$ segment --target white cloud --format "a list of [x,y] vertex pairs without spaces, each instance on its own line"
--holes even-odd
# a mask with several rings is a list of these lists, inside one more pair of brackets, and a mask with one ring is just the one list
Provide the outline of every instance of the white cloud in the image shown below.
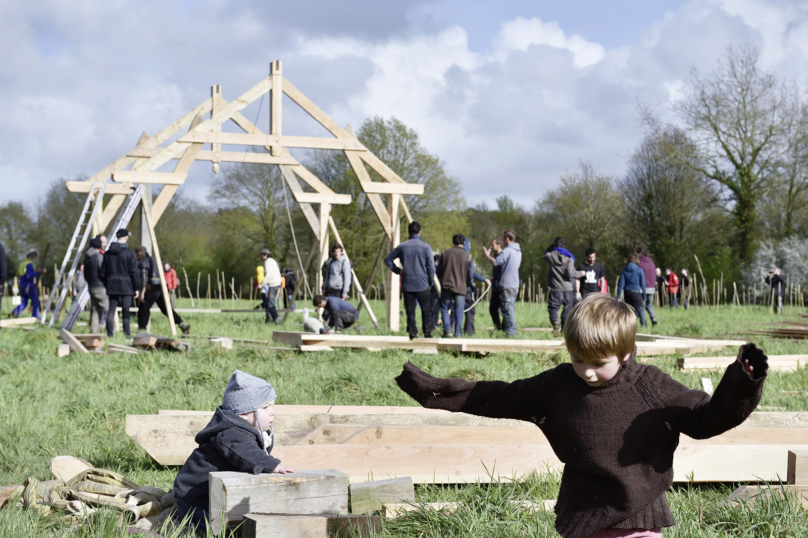
[[[210,84],[223,84],[226,99],[232,99],[266,75],[269,60],[283,58],[285,75],[340,123],[357,125],[371,116],[396,117],[419,133],[425,146],[444,160],[450,173],[460,178],[470,204],[507,193],[528,206],[583,158],[616,176],[623,173],[626,158],[643,136],[635,106],[640,100],[662,111],[678,95],[692,66],[709,72],[729,45],[751,44],[760,47],[765,65],[804,83],[808,72],[808,13],[805,6],[778,0],[692,0],[649,26],[640,41],[608,49],[551,21],[519,17],[501,22],[499,32],[485,52],[471,51],[467,30],[459,26],[417,28],[406,22],[407,3],[366,3],[348,10],[333,9],[329,1],[296,16],[293,8],[269,12],[257,5],[200,0],[187,10],[180,4],[148,0],[135,4],[83,0],[69,5],[51,0],[47,3],[0,3],[0,44],[8,53],[0,57],[0,141],[0,201],[35,197],[54,178],[95,172],[130,149],[144,130],[152,135],[208,96]],[[210,176],[209,165],[193,168],[187,191],[201,198]],[[303,116],[291,110],[284,120],[298,120]],[[245,112],[251,120],[258,111],[257,103]],[[297,132],[296,125],[284,126],[285,132]]]

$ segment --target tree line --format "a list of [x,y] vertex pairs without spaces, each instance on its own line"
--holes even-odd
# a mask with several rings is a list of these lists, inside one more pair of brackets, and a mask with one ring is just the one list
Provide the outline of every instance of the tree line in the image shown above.
[[[595,248],[612,287],[631,250],[644,245],[658,266],[694,272],[697,255],[705,278],[752,283],[772,265],[792,267],[794,279],[804,280],[802,253],[808,253],[808,102],[798,85],[763,69],[756,49],[728,49],[712,73],[692,72],[663,121],[649,106],[640,107],[639,113],[645,130],[643,139],[627,159],[624,177],[603,174],[594,163],[583,160],[531,206],[520,205],[507,192],[494,200],[468,208],[459,179],[451,176],[440,159],[423,147],[416,132],[394,118],[372,118],[361,124],[356,137],[407,182],[424,184],[424,196],[404,196],[412,216],[423,224],[423,238],[437,251],[450,247],[453,233],[469,236],[479,272],[491,274],[480,250],[507,227],[515,230],[523,251],[522,278],[546,279],[546,269],[538,259],[555,237],[565,236],[569,250],[582,259],[586,248]],[[276,166],[256,164],[227,165],[213,182],[206,202],[176,195],[156,227],[163,258],[188,272],[194,289],[196,275],[206,275],[221,271],[244,287],[255,274],[260,247],[268,246],[280,264],[299,272],[304,265],[312,282],[315,272],[316,242],[307,221],[284,185]],[[9,202],[0,207],[0,238],[12,263],[20,261],[28,248],[37,247],[44,267],[61,262],[84,200],[82,196],[66,192],[61,178],[36,203]],[[334,191],[352,195],[353,204],[332,207],[332,214],[359,278],[367,279],[386,244],[384,233],[344,154],[325,150],[310,152],[304,164]],[[137,214],[132,222],[133,244],[141,240]],[[377,270],[372,283],[382,284],[385,271]]]

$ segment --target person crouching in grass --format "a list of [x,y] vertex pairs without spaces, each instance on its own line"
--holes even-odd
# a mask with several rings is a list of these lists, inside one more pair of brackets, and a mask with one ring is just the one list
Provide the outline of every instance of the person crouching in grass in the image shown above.
[[766,355],[752,343],[741,346],[736,361],[728,367],[713,396],[684,386],[654,366],[637,363],[635,340],[638,319],[631,307],[607,295],[596,292],[574,306],[565,326],[564,337],[572,360],[530,378],[509,383],[501,381],[472,382],[457,378],[443,379],[430,376],[409,362],[396,380],[400,388],[425,407],[497,418],[510,418],[533,422],[543,431],[558,458],[565,464],[556,506],[556,529],[564,538],[609,537],[662,537],[661,528],[676,525],[665,495],[673,479],[673,456],[681,433],[698,440],[713,437],[741,424],[759,403],[768,367]]
[[328,326],[328,330],[324,328],[320,330],[321,334],[332,334],[336,332],[340,332],[354,325],[359,317],[359,312],[352,304],[347,301],[340,298],[331,296],[315,295],[313,298],[313,306],[323,309],[323,319]]
[[230,471],[256,474],[265,473],[293,474],[297,470],[288,465],[281,464],[280,460],[269,455],[274,445],[272,426],[274,422],[276,392],[269,382],[235,369],[224,392],[222,403],[207,426],[195,436],[195,440],[199,446],[186,461],[174,481],[174,494],[178,509],[178,519],[189,518],[188,525],[203,532],[209,520],[209,472]]

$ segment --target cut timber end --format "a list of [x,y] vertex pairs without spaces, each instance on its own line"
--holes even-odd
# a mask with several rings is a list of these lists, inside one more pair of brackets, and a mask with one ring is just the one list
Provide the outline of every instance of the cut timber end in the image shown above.
[[68,344],[67,343],[63,343],[59,345],[57,349],[57,354],[59,358],[68,356],[70,352],[70,348]]
[[360,514],[381,510],[384,504],[397,504],[415,501],[414,485],[411,477],[403,477],[384,480],[352,484],[350,489],[351,493],[351,513]]
[[344,473],[331,469],[306,469],[290,474],[266,474],[254,475],[246,473],[226,472],[214,472],[209,474],[209,488],[211,523],[211,529],[214,534],[222,533],[223,528],[240,523],[246,513],[263,513],[313,515],[347,515],[348,501],[348,478]]
[[788,452],[787,473],[787,483],[793,485],[808,486],[808,450],[791,450]]
[[67,481],[85,470],[92,469],[94,465],[83,459],[71,456],[58,456],[53,458],[51,463],[52,477],[54,479]]
[[345,515],[336,517],[325,515],[266,514],[265,514],[250,513],[245,515],[242,530],[242,538],[329,538],[333,536],[347,536],[358,537],[377,536],[381,529],[381,516]]
[[229,349],[233,349],[233,340],[230,338],[210,338],[210,346],[217,348]]

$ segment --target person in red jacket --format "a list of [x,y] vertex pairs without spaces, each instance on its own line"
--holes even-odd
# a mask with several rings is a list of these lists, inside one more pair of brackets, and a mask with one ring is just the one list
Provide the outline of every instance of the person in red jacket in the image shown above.
[[678,303],[679,279],[678,275],[669,268],[665,268],[666,276],[665,284],[669,298],[669,307],[678,309]]

